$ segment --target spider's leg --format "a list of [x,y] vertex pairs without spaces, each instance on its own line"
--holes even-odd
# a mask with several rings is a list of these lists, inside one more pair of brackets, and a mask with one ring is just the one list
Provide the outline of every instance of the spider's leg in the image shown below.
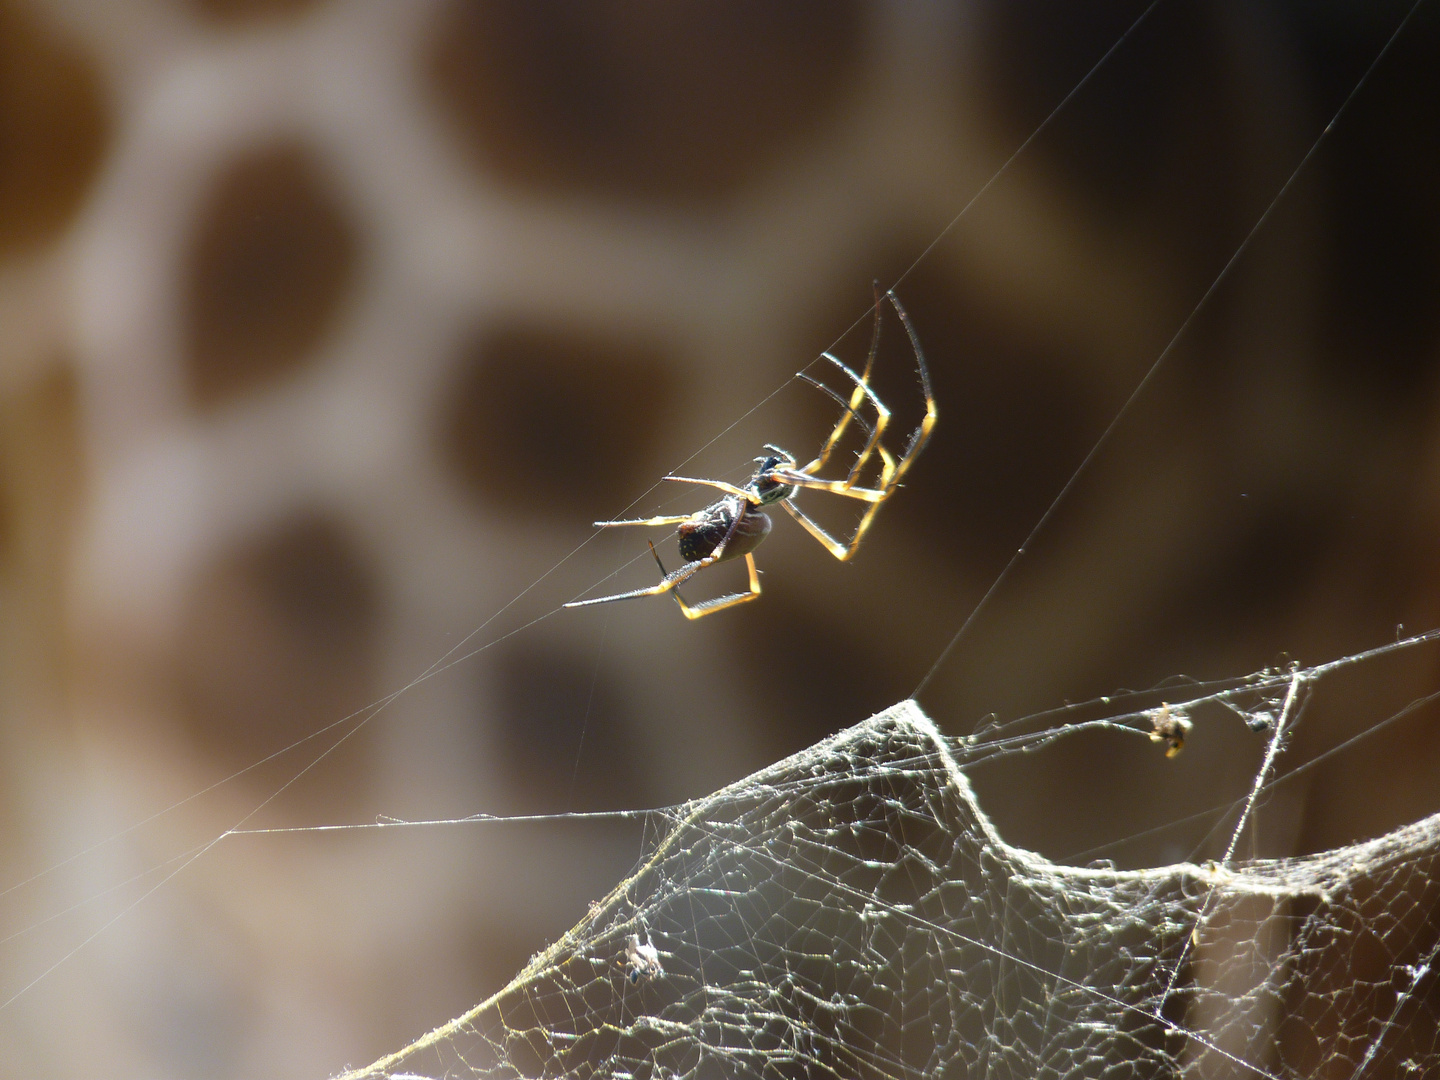
[[654,586],[598,598],[570,602],[564,605],[567,608],[575,608],[629,599],[643,598],[669,592],[715,560],[712,555],[707,558],[687,563],[677,570],[665,575],[661,582]]
[[[811,487],[874,502],[882,501],[894,491],[903,476],[928,442],[938,414],[928,369],[919,341],[908,315],[892,291],[885,293],[899,317],[912,347],[926,407],[925,416],[910,437],[898,460],[879,442],[891,414],[868,387],[869,363],[864,378],[859,378],[837,359],[829,358],[857,383],[856,395],[863,391],[877,408],[877,423],[873,437],[843,486],[830,482],[804,482],[792,475],[783,478],[800,486]],[[882,459],[881,475],[871,489],[855,485],[857,473],[872,448]],[[813,463],[798,471],[814,475]]]
[[874,359],[872,354],[863,377],[858,377],[848,367],[831,357],[832,362],[856,383],[856,389],[852,396],[852,400],[862,394],[868,399],[876,412],[876,422],[864,447],[852,467],[847,479],[853,485],[873,452],[879,449],[882,460],[882,474],[878,486],[883,486],[888,482],[893,466],[892,458],[880,443],[891,416],[890,411],[880,400],[869,385],[870,369]]
[[788,501],[784,504],[798,522],[820,542],[839,560],[846,561],[854,555],[883,503],[895,489],[880,490],[839,486],[831,489],[833,493],[861,499],[869,503],[848,542],[842,543],[832,537],[819,525]]
[[[864,425],[869,436],[849,474],[849,480],[852,484],[878,445],[890,417],[889,411],[868,386],[868,373],[863,379],[830,352],[821,355],[845,374],[855,385],[846,410],[823,444],[817,457],[799,471],[812,475],[816,474],[825,466],[847,428],[852,416],[858,417],[858,408],[867,398],[877,413],[875,426]],[[885,462],[889,463],[888,455],[883,455]],[[889,478],[882,475],[882,483]],[[830,393],[829,387],[821,387]]]
[[[855,383],[850,410],[857,408],[861,400],[868,399],[876,412],[876,421],[873,427],[865,425],[868,435],[867,441],[852,466],[847,477],[847,483],[854,484],[874,453],[878,450],[882,462],[881,473],[876,484],[882,487],[889,482],[894,463],[892,456],[880,443],[892,414],[868,385],[868,374],[863,378],[834,356],[826,352],[823,356],[838,368]],[[800,471],[814,476],[824,467],[844,430],[843,417],[822,447],[820,454]]]
[[[669,575],[660,558],[653,542],[648,542],[650,550],[663,578]],[[683,612],[688,607],[677,587],[672,589],[672,593]]]
[[926,408],[925,416],[912,434],[902,455],[896,461],[877,440],[876,449],[882,460],[882,475],[875,488],[854,485],[854,474],[845,481],[827,481],[792,470],[774,470],[777,478],[796,487],[825,491],[869,503],[849,543],[842,544],[788,500],[782,503],[795,519],[838,559],[845,560],[853,555],[870,527],[880,507],[898,488],[901,480],[927,443],[937,419],[937,410],[927,365],[909,317],[894,294],[886,294],[902,322],[914,352]]
[[872,503],[880,502],[889,497],[895,488],[893,484],[886,487],[873,488],[852,485],[849,480],[825,480],[799,471],[777,467],[769,471],[769,475],[787,485],[813,490],[824,491]]
[[593,523],[594,527],[601,528],[624,526],[661,526],[676,525],[689,520],[692,515],[677,515],[675,516],[665,516],[642,519],[637,519],[598,521]]
[[926,406],[926,413],[920,424],[912,434],[903,453],[884,486],[889,494],[897,486],[901,478],[926,445],[937,419],[937,409],[927,365],[917,336],[906,312],[892,291],[886,294],[898,315],[912,346]]
[[[795,377],[814,387],[831,398],[841,407],[845,414],[842,419],[844,425],[852,421],[865,431],[867,438],[873,434],[873,428],[857,410],[858,405],[854,406],[836,391],[821,381],[803,372],[798,372]],[[833,432],[827,440],[833,447],[833,443],[838,437]],[[843,434],[845,427],[837,423],[837,429]]]
[[[825,384],[802,372],[796,373],[798,377],[832,398],[841,406],[845,413],[830,434],[817,457],[805,466],[805,471],[814,474],[822,470],[833,452],[849,421],[853,420],[865,433],[867,438],[865,448],[857,457],[847,478],[853,484],[874,448],[878,447],[882,457],[882,480],[885,475],[884,466],[894,463],[883,446],[877,444],[888,416],[882,414],[881,431],[877,431],[857,410],[834,390]],[[835,360],[829,354],[825,354],[828,359]],[[857,387],[856,396],[862,392]]]
[[[828,358],[857,384],[851,402],[858,407],[862,393],[870,399],[877,411],[877,422],[871,438],[858,458],[847,479],[847,485],[854,488],[853,496],[873,502],[873,496],[855,483],[871,452],[877,452],[881,459],[881,472],[872,489],[885,492],[885,498],[897,487],[901,478],[926,445],[937,419],[937,409],[929,372],[920,343],[907,313],[892,290],[884,294],[895,310],[905,330],[915,357],[917,370],[926,406],[925,416],[911,435],[898,461],[880,441],[891,415],[870,388],[869,381],[878,335],[872,342],[872,349],[862,376],[858,377],[840,361],[826,354]],[[837,434],[832,431],[832,439],[828,440],[819,458],[800,471],[814,475],[827,458]],[[851,494],[829,486],[834,493]],[[837,432],[844,430],[837,424]]]
[[[680,609],[688,620],[694,620],[756,598],[761,591],[757,569],[752,554],[745,554],[749,577],[749,592],[729,594],[693,605],[688,604],[676,587],[671,589]],[[709,556],[695,564],[697,570],[719,559],[738,526],[738,515],[730,526],[721,542]],[[667,580],[669,577],[652,542],[649,548],[662,574]]]
[[[680,609],[687,619],[694,620],[738,604],[752,600],[761,593],[757,570],[752,555],[747,553],[746,558],[750,581],[750,591],[743,593],[730,594],[694,605],[688,604],[676,588],[671,591]],[[649,545],[663,576],[666,572],[653,544]]]
[[853,556],[871,525],[882,503],[897,489],[893,486],[883,489],[853,487],[844,481],[819,481],[814,478],[799,479],[782,475],[783,480],[796,486],[822,490],[863,501],[868,504],[851,538],[843,543],[832,536],[790,500],[784,500],[781,505],[818,541],[838,560],[845,561]]
[[[875,297],[871,341],[862,375],[857,376],[828,352],[822,355],[843,370],[856,385],[847,402],[827,386],[801,373],[801,377],[839,401],[845,409],[817,457],[804,471],[815,473],[824,467],[835,447],[843,436],[852,418],[865,429],[868,439],[867,444],[851,471],[850,478],[853,482],[866,461],[880,434],[864,421],[859,412],[860,407],[867,396],[878,406],[878,401],[869,390],[869,382],[878,351],[882,324],[881,294],[878,281],[873,283]],[[887,415],[882,407],[880,426],[882,430]]]
[[797,507],[792,500],[782,500],[780,505],[808,532],[828,550],[837,560],[844,561],[850,557],[853,549],[831,537],[826,530]]
[[[867,394],[869,381],[878,352],[882,325],[882,306],[878,281],[873,281],[874,301],[871,341],[862,375],[857,379],[845,368],[857,385],[851,395],[847,411],[838,422],[820,456],[821,467],[835,445],[843,435],[850,418],[860,419],[858,410]],[[869,425],[865,426],[869,435],[875,434]],[[827,353],[826,357],[836,363],[835,359]]]
[[[671,475],[666,475],[664,480],[714,487],[728,494],[750,501],[750,496],[742,488],[720,481]],[[684,517],[678,520],[686,520]]]
[[748,553],[745,556],[749,574],[749,591],[730,594],[693,605],[686,604],[676,591],[675,595],[683,613],[687,619],[694,620],[755,599],[761,594],[761,588],[758,573],[752,554]]
[[[666,573],[652,542],[650,548],[663,574],[661,582],[654,586],[598,598],[569,602],[563,606],[570,608],[588,606],[615,601],[659,595],[671,591],[701,570],[720,560],[727,545],[736,531],[740,518],[738,513],[731,522],[724,536],[711,553],[701,559],[688,562],[674,572]],[[707,608],[703,604],[691,610],[677,595],[677,600],[689,619],[701,617],[690,612]],[[752,589],[758,596],[758,578],[751,559],[747,553],[747,560],[751,565]]]

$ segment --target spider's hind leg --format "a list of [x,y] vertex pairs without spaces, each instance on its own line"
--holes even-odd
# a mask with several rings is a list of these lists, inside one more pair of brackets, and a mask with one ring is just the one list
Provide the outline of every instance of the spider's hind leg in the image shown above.
[[[673,573],[665,574],[661,582],[654,586],[596,598],[568,602],[563,607],[576,608],[629,599],[635,599],[658,595],[671,591],[714,561],[708,558],[689,562]],[[650,549],[654,552],[653,543]]]
[[[682,612],[688,620],[694,620],[755,599],[760,595],[761,589],[758,573],[752,554],[746,553],[745,558],[748,570],[750,587],[748,592],[730,594],[693,605],[688,604],[676,588],[671,590]],[[662,574],[669,577],[652,543],[650,549]]]

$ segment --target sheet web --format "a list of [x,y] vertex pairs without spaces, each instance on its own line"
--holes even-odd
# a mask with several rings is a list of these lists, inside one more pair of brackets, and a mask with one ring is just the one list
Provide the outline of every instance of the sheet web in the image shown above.
[[951,741],[909,700],[709,797],[662,814],[652,850],[606,899],[495,996],[402,1050],[346,1077],[841,1077],[856,1080],[911,1077],[1391,1077],[1440,1075],[1440,1000],[1434,968],[1440,945],[1440,814],[1355,846],[1306,857],[1127,870],[1060,865],[1004,842],[977,803],[965,767],[1093,724],[1152,736],[1205,713],[1236,718],[1270,740],[1271,753],[1229,821],[1237,838],[1272,776],[1276,753],[1319,678],[1355,658],[1317,668],[1265,672],[1174,705],[1024,732],[999,728]]

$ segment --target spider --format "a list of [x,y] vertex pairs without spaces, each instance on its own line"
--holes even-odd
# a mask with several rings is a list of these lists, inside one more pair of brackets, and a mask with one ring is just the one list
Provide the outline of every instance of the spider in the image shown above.
[[[766,455],[756,458],[757,468],[743,487],[720,481],[668,475],[665,480],[713,487],[725,495],[694,514],[596,522],[596,527],[676,526],[683,566],[667,573],[652,542],[649,547],[663,578],[656,586],[569,603],[565,607],[579,607],[672,593],[686,619],[697,619],[758,598],[761,588],[753,553],[773,527],[763,508],[777,503],[839,561],[853,557],[882,504],[896,492],[902,479],[928,441],[938,415],[924,358],[910,319],[892,291],[884,294],[899,316],[913,350],[927,410],[898,458],[883,443],[891,414],[869,386],[880,337],[882,303],[877,289],[871,344],[863,373],[858,375],[830,352],[822,355],[854,384],[848,400],[823,383],[802,373],[799,377],[833,398],[844,410],[814,459],[802,467],[793,455],[774,444],[765,444]],[[812,489],[855,499],[867,504],[854,534],[845,542],[838,540],[794,504],[799,489]],[[712,564],[744,557],[749,575],[749,591],[733,593],[692,605],[685,601],[676,588]],[[866,442],[845,478],[829,479],[819,476],[853,421],[866,435]],[[876,458],[880,468],[872,487],[861,485],[861,473]],[[876,414],[873,426],[859,412],[867,400]]]
[[1181,707],[1162,702],[1160,708],[1149,713],[1152,727],[1148,737],[1154,742],[1164,742],[1166,746],[1166,758],[1174,758],[1184,749],[1186,739],[1193,726],[1192,721],[1185,716]]

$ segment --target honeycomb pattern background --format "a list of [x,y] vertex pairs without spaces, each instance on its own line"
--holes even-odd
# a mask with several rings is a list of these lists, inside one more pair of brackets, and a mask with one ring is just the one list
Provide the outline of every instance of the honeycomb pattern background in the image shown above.
[[[789,376],[828,346],[862,356],[871,279],[894,282],[1144,7],[1083,11],[1061,3],[643,5],[264,0],[0,2],[0,668],[0,1022],[8,1072],[30,1076],[316,1077],[371,1059],[479,1000],[597,899],[640,852],[639,831],[607,825],[488,826],[226,838],[191,866],[178,861],[230,828],[665,805],[712,789],[908,694],[1164,346],[1394,25],[1399,6],[1164,5],[900,286],[935,372],[942,426],[856,562],[838,565],[783,519],[762,551],[763,601],[692,626],[661,601],[556,614],[577,594],[651,580],[638,532],[587,538],[601,516],[693,509],[695,493],[651,487],[668,470],[739,479],[762,442],[818,446],[833,407]],[[1436,382],[1440,270],[1438,17],[1425,10],[926,696],[949,731],[1175,675],[1234,675],[1293,655],[1316,661],[1439,624],[1440,408]],[[995,769],[975,782],[1008,837],[1058,858],[1203,807],[1252,776],[1262,746],[1228,731],[1169,761],[1099,738]],[[1261,814],[1260,852],[1314,851],[1430,813],[1440,746],[1425,712],[1280,794]],[[1414,653],[1310,713],[1290,753],[1316,754],[1438,683],[1434,657]],[[892,323],[878,386],[904,424],[919,416],[908,356]],[[1202,827],[1112,851],[1123,864],[1216,853]],[[361,726],[344,719],[454,658]]]

